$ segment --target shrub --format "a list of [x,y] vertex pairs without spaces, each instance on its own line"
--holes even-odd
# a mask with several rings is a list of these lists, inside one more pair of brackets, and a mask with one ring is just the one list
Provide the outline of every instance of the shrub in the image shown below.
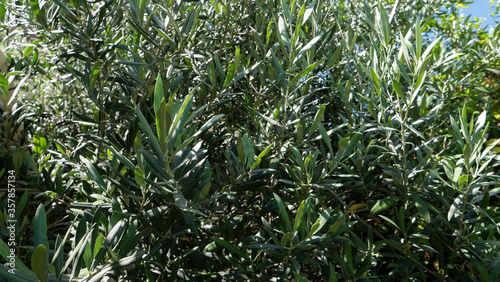
[[[3,1],[0,8],[4,31],[8,34],[15,22],[20,30],[36,34],[31,46],[18,55],[31,65],[25,90],[34,89],[25,109],[31,113],[29,133],[33,141],[34,157],[28,157],[16,173],[31,189],[22,199],[36,209],[32,224],[18,224],[18,229],[35,233],[33,240],[26,239],[22,244],[34,246],[19,265],[30,256],[33,270],[21,266],[16,270],[20,276],[10,275],[7,266],[0,266],[0,275],[15,281],[80,279],[97,282],[105,276],[129,280],[328,280],[397,279],[416,280],[498,280],[500,273],[498,261],[499,220],[498,139],[498,99],[495,95],[499,40],[498,27],[487,33],[468,19],[457,17],[456,3],[407,1],[367,3],[315,1],[90,1],[25,2]],[[37,88],[37,82],[54,82],[47,91]],[[62,228],[54,222],[63,215]],[[452,8],[450,14],[440,12],[445,7]],[[25,206],[15,212],[19,220]]]

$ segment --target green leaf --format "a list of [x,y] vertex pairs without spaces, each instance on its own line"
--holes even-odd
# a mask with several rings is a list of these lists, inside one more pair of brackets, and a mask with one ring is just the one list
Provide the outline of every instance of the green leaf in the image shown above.
[[98,106],[100,104],[99,101],[95,95],[94,90],[95,90],[95,86],[97,82],[99,73],[101,72],[101,65],[100,60],[96,60],[98,61],[95,61],[94,66],[91,72],[90,77],[90,82],[88,91],[89,95]]
[[173,195],[174,195],[174,199],[175,205],[181,209],[185,209],[187,206],[187,201],[184,196],[179,189],[175,189]]
[[30,5],[33,13],[33,15],[41,26],[44,28],[48,27],[47,26],[47,21],[45,11],[45,9],[41,9],[38,0],[29,0]]
[[36,133],[33,138],[33,142],[34,148],[35,153],[40,155],[41,154],[45,152],[47,148],[47,142],[44,136],[40,133]]
[[273,145],[271,144],[270,144],[259,154],[256,160],[252,166],[251,170],[253,170],[257,168],[262,160],[262,158],[266,156],[269,152]]
[[352,153],[352,152],[356,146],[357,147],[361,142],[363,137],[364,128],[363,128],[359,130],[361,131],[360,132],[356,132],[349,137],[345,137],[340,140],[339,143],[339,152],[336,157],[336,161],[340,161],[340,159],[347,156]]
[[195,7],[195,8],[190,10],[186,20],[185,21],[181,32],[187,35],[191,33],[196,27],[196,25],[194,25],[195,22],[198,18],[201,7],[199,2]]
[[410,102],[408,103],[412,104],[424,83],[426,78],[427,72],[426,68],[429,61],[430,56],[429,58],[425,60],[423,64],[419,67],[422,67],[417,71],[418,73],[417,82],[416,80],[415,88],[410,99]]
[[169,89],[170,95],[169,101],[171,101],[172,97],[171,96],[173,93],[176,93],[179,87],[181,81],[184,76],[182,72],[180,72],[176,78],[171,82]]
[[338,220],[331,226],[327,232],[328,233],[335,235],[338,235],[346,231],[351,227],[355,225],[358,222],[352,222],[346,223],[344,224],[342,220]]
[[486,121],[487,113],[487,111],[483,111],[479,116],[476,121],[475,125],[475,129],[476,131],[480,131],[484,126]]
[[315,6],[315,0],[308,5],[306,10],[305,11],[302,21],[302,25],[307,21],[314,10]]
[[455,139],[459,144],[461,149],[463,150],[465,146],[462,136],[460,133],[460,129],[458,125],[453,117],[450,117],[450,120],[453,134],[455,138]]
[[199,234],[199,233],[193,218],[192,211],[188,212],[181,210],[182,215],[184,220],[187,224],[188,225],[190,230],[192,231],[194,235],[198,236]]
[[467,176],[469,175],[463,175],[459,177],[458,182],[459,187],[463,186],[463,184],[467,182],[469,177]]
[[123,156],[123,154],[119,153],[114,147],[107,144],[104,144],[111,152],[120,162],[121,163],[127,166],[129,169],[134,170],[135,170],[135,166],[133,164],[130,160]]
[[334,65],[332,64],[336,63],[339,56],[342,50],[342,49],[339,45],[332,54],[330,52],[329,55],[327,63],[327,69],[329,69]]
[[47,235],[47,222],[45,210],[43,204],[40,204],[37,209],[36,213],[35,214],[33,226],[33,235],[34,245],[37,246],[41,245],[45,246],[45,249],[48,249],[49,247],[48,239],[46,233]]
[[103,276],[107,274],[112,273],[130,265],[144,257],[145,251],[141,250],[136,253],[130,256],[123,258],[122,258],[99,269],[100,270],[92,273],[91,274],[90,279],[87,279],[84,281],[89,282],[97,282],[104,281]]
[[226,88],[232,81],[235,76],[236,72],[238,72],[239,62],[241,58],[240,52],[240,48],[238,47],[236,51],[235,59],[233,63],[230,64],[228,70],[226,78],[224,84],[224,88]]
[[305,168],[305,165],[303,161],[302,156],[300,152],[295,146],[291,145],[289,147],[292,152],[299,163],[301,168]]
[[273,51],[271,54],[271,63],[273,66],[278,72],[281,76],[285,76],[286,74],[280,62],[274,53]]
[[371,76],[375,84],[375,89],[380,96],[381,89],[380,91],[380,83],[378,77],[378,76],[373,68],[369,69],[371,70]]
[[395,79],[392,83],[393,89],[397,94],[402,101],[406,103],[406,97],[403,92],[399,84]]
[[413,84],[408,74],[404,65],[398,60],[396,60],[397,66],[398,64],[398,69],[401,73],[406,82],[410,85],[414,85]]
[[329,149],[332,156],[333,156],[334,152],[333,153],[333,148],[331,144],[330,138],[325,128],[322,124],[323,123],[319,123],[318,126],[320,133],[323,139],[327,145]]
[[291,16],[290,11],[287,5],[287,1],[285,0],[281,0],[281,8],[283,12],[284,13],[286,18],[287,18],[289,22],[290,21],[292,20]]
[[316,130],[318,126],[318,125],[323,119],[326,107],[326,104],[322,104],[321,107],[316,114],[312,125],[309,131],[309,136],[310,138],[314,137],[312,135]]
[[313,225],[309,231],[305,238],[305,240],[311,237],[312,236],[320,230],[322,226],[321,225],[321,219],[318,219]]
[[237,145],[238,159],[243,169],[245,168],[245,163],[246,157],[245,159],[245,154],[244,145],[241,136],[237,138]]
[[[211,127],[220,119],[225,116],[224,114],[220,114],[214,116],[201,127],[192,137],[194,137],[198,136],[205,131]],[[177,152],[179,149],[178,147]]]
[[300,225],[301,222],[304,214],[304,209],[305,201],[303,200],[299,206],[299,208],[297,209],[294,221],[293,232],[295,233]]
[[24,154],[25,152],[24,158],[23,158],[25,163],[29,166],[28,167],[34,171],[37,171],[38,169],[38,167],[33,160],[32,156],[25,151]]
[[102,233],[99,233],[98,237],[96,239],[94,249],[94,258],[96,257],[100,250],[105,240],[105,238]]
[[297,135],[295,143],[296,146],[298,146],[302,143],[304,135],[304,129],[306,125],[305,124],[305,119],[302,119],[298,122],[297,127]]
[[18,171],[20,170],[24,162],[25,152],[25,151],[23,148],[19,147],[14,152],[12,156],[15,170]]
[[267,28],[266,35],[266,48],[269,43],[271,38],[271,36],[273,32],[272,25],[273,27],[273,21],[272,17],[269,21]]
[[178,37],[179,40],[182,40],[181,34],[182,34],[175,20],[175,19],[171,13],[170,9],[166,9],[165,11],[166,11],[169,18],[169,23],[172,23],[173,26],[177,37]]
[[300,274],[295,271],[293,271],[293,275],[294,275],[298,282],[306,282],[308,281],[301,276],[300,275]]
[[418,20],[417,19],[416,26],[416,34],[415,32],[416,38],[416,52],[417,58],[420,58],[422,47],[422,33],[420,25],[420,21]]
[[220,83],[221,83],[223,86],[226,79],[226,75],[223,69],[219,59],[218,56],[218,54],[214,54],[213,60],[214,60],[216,67]]
[[207,182],[203,187],[200,192],[197,200],[198,204],[200,202],[209,194],[211,186],[211,181],[212,175],[210,163],[207,161],[205,164],[205,168],[203,178],[205,180],[207,180]]
[[322,213],[321,214],[319,218],[313,226],[310,231],[306,237],[307,238],[311,237],[312,236],[321,230],[324,226],[329,220],[331,216],[331,209],[329,208]]
[[481,209],[486,209],[488,207],[490,199],[490,195],[489,191],[486,191],[481,201],[480,206]]
[[383,6],[381,1],[379,1],[378,6],[378,10],[380,18],[381,23],[381,27],[385,45],[388,46],[389,46],[390,40],[390,31],[391,29],[387,13]]
[[84,250],[83,254],[83,258],[85,263],[86,268],[89,269],[91,265],[92,261],[92,255],[91,246],[90,244],[86,244]]
[[281,245],[283,248],[287,248],[290,247],[289,244],[289,242],[290,244],[293,238],[293,235],[289,232],[287,232],[283,237],[282,235],[281,241]]
[[155,87],[154,98],[154,110],[156,115],[160,107],[161,102],[164,98],[164,93],[162,80],[160,74],[158,74]]
[[480,277],[485,280],[482,281],[492,281],[490,278],[490,271],[487,263],[482,259],[475,256],[470,256],[469,260],[472,264],[474,267],[474,269],[480,273]]
[[102,177],[99,173],[95,167],[90,161],[85,158],[82,157],[81,160],[85,165],[87,169],[87,171],[89,175],[99,186],[104,193],[106,190],[106,185]]
[[[321,35],[319,35],[315,37],[303,47],[301,49],[297,55],[293,63],[296,64],[298,60],[300,60],[304,54],[308,51],[321,39]],[[324,58],[320,60],[321,64],[326,58]]]
[[310,65],[305,69],[303,70],[298,74],[292,78],[291,83],[292,84],[294,84],[298,82],[301,78],[310,73],[316,68],[320,65],[325,61],[325,58],[321,59],[321,60],[314,63]]
[[214,64],[214,60],[213,59],[208,62],[208,71],[210,83],[213,85],[211,86],[215,86],[217,82],[216,81],[216,72]]
[[[64,263],[63,260],[64,255],[61,253],[59,252],[58,254],[57,251],[62,245],[62,240],[60,235],[58,234],[56,238],[55,245],[54,249],[56,254],[54,254],[53,261],[50,263],[53,264],[56,272],[56,276],[58,277],[62,274],[61,272]],[[56,256],[57,254],[57,258]]]
[[[122,236],[123,233],[127,227],[127,225],[126,221],[122,219],[117,223],[115,225],[108,234],[98,253],[96,254],[92,264],[90,268],[91,271],[95,269],[101,262],[108,250],[108,247],[115,247],[112,245],[118,243],[118,241]],[[83,238],[81,241],[84,240]]]
[[[93,233],[87,232],[87,234],[85,234],[85,237],[81,239],[78,243],[73,249],[69,256],[66,260],[66,262],[61,271],[61,273],[64,273],[69,266],[74,260],[75,258],[80,256],[85,246],[88,242],[89,237]],[[71,277],[73,277],[77,267],[75,267],[72,272]],[[66,241],[66,237],[65,235],[65,240],[62,241]],[[69,233],[70,232],[66,233],[69,234]],[[78,263],[77,266],[79,265]]]
[[441,39],[441,35],[440,37],[436,38],[426,49],[423,54],[421,58],[425,59],[423,60],[427,59],[427,57],[432,50],[435,46]]
[[[465,103],[461,112],[460,121],[461,129],[463,137],[467,140],[467,144],[471,144],[472,142],[470,137],[468,128],[467,127],[468,123],[467,114],[467,106]],[[472,122],[471,123],[472,125]]]
[[331,262],[329,262],[329,269],[330,271],[329,282],[337,282],[338,280],[336,273],[335,268]]
[[300,10],[297,18],[296,23],[295,29],[292,42],[294,47],[292,48],[295,48],[295,46],[299,37],[300,30],[304,21],[303,21],[305,10],[305,4],[303,4]]
[[410,196],[410,200],[411,198],[413,202],[414,201],[416,206],[423,218],[425,222],[430,223],[431,221],[431,216],[429,210],[428,205],[419,195],[415,193],[411,193]]
[[273,193],[274,197],[276,200],[278,204],[280,214],[282,219],[285,223],[286,227],[286,229],[288,232],[292,232],[292,228],[291,223],[288,216],[285,206],[281,198],[275,193]]
[[290,41],[287,29],[286,30],[284,19],[280,16],[278,20],[278,29],[280,37],[282,43],[289,48],[290,46]]
[[39,281],[44,282],[48,282],[46,269],[47,265],[48,255],[46,247],[43,245],[38,245],[38,246],[33,253],[32,257],[31,258],[31,266],[33,271],[39,280]]
[[[149,124],[144,116],[140,110],[139,107],[136,107],[135,111],[139,119],[139,125],[143,132],[149,137],[152,148],[156,155],[157,154],[163,154],[162,148],[160,143],[158,139],[154,133],[153,132]],[[161,158],[160,161],[163,161],[163,158]],[[139,145],[140,143],[140,138],[139,140]]]
[[375,215],[389,208],[395,204],[400,198],[397,196],[388,196],[388,197],[378,200],[374,206],[372,208],[370,212],[370,215]]
[[255,157],[254,147],[250,139],[246,136],[248,135],[244,135],[242,139],[244,147],[244,152],[247,162],[247,166],[251,168],[253,166]]
[[16,219],[19,219],[26,205],[28,198],[28,191],[25,191],[19,200],[19,201],[16,207],[15,216]]
[[231,85],[238,81],[253,71],[258,67],[260,66],[261,62],[257,62],[257,63],[252,66],[253,67],[248,68],[245,70],[241,72],[237,75],[234,78],[229,85]]
[[387,217],[382,215],[379,215],[379,217],[380,217],[386,221],[395,228],[399,230],[400,232],[404,233],[404,232],[394,221]]
[[253,112],[265,120],[273,125],[280,126],[280,124],[278,122],[271,118],[266,116],[259,112],[253,109],[251,109]]
[[186,97],[174,117],[173,122],[171,127],[167,138],[168,140],[168,149],[172,146],[176,140],[179,133],[184,130],[185,123],[189,115],[191,108],[193,94],[197,87],[195,87]]
[[[156,122],[158,138],[163,151],[164,152],[168,151],[167,150],[168,142],[167,136],[169,123],[171,118],[167,112],[165,99],[163,97],[160,103],[159,107],[156,111]],[[156,101],[156,97],[155,98],[155,103]],[[155,94],[156,95],[156,91]]]
[[216,243],[224,247],[233,253],[246,260],[248,260],[247,256],[240,250],[236,247],[230,243],[222,239],[220,239],[216,237],[211,237]]
[[23,58],[27,57],[28,56],[33,52],[34,48],[34,46],[29,46],[27,47],[26,47],[23,53]]

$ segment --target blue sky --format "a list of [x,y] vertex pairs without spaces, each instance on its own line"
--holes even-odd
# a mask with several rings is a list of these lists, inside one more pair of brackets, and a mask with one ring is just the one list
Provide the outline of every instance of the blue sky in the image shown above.
[[483,24],[482,26],[489,25],[489,27],[491,27],[495,25],[495,23],[493,19],[490,15],[493,10],[489,8],[490,2],[490,0],[475,0],[473,4],[469,4],[467,8],[462,8],[462,13],[466,16],[470,14],[472,17],[485,18],[486,18],[486,20]]

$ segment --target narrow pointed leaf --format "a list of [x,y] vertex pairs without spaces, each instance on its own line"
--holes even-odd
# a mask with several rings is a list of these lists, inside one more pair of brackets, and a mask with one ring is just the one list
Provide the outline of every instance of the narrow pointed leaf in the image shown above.
[[297,231],[298,227],[299,227],[303,217],[304,213],[304,209],[305,201],[303,200],[299,206],[299,207],[297,210],[294,222],[293,231],[293,232]]
[[154,98],[154,110],[156,115],[160,107],[161,101],[164,99],[163,82],[162,82],[160,74],[158,74],[155,87]]
[[396,196],[389,196],[389,197],[378,200],[375,205],[374,205],[370,211],[370,215],[375,215],[389,208],[395,204],[400,198]]
[[46,247],[43,245],[38,245],[38,246],[33,253],[31,259],[31,266],[33,271],[39,280],[41,282],[46,282],[48,281],[47,277],[46,266],[47,266],[48,254]]
[[280,215],[286,226],[286,230],[291,233],[292,229],[291,223],[289,218],[284,204],[281,198],[275,193],[273,193],[274,197],[276,200],[278,204]]

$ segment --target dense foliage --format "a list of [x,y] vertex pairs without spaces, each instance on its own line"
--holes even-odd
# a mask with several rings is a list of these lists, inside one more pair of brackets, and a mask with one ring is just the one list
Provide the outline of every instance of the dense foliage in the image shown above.
[[[495,281],[500,279],[500,184],[499,180],[500,68],[500,25],[484,31],[476,20],[459,15],[460,1],[376,1],[132,0],[87,1],[81,0],[24,1],[1,0],[0,5],[0,36],[9,66],[1,76],[0,181],[2,185],[2,208],[9,202],[6,185],[16,185],[15,274],[10,273],[10,264],[0,265],[0,276],[13,281],[99,281],[106,278],[140,281],[207,280],[290,280],[305,281],[404,280]],[[9,211],[2,209],[0,254],[8,263]]]

